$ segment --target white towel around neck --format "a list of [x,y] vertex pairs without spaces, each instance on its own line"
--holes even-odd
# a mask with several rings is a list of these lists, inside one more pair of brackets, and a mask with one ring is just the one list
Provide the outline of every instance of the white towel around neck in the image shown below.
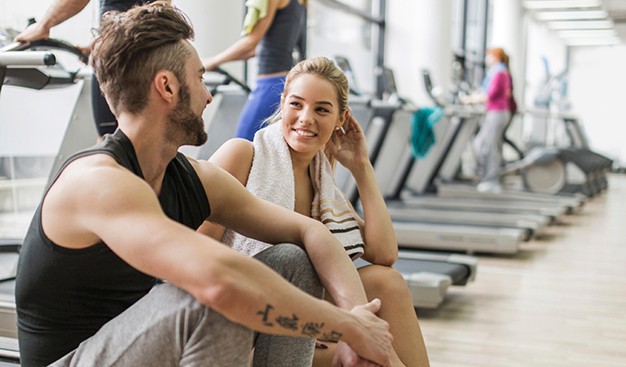
[[[295,207],[295,182],[289,148],[282,134],[281,123],[275,123],[260,130],[255,134],[254,143],[254,156],[246,187],[254,195],[282,206],[293,211]],[[356,259],[364,253],[364,244],[358,224],[355,219],[347,201],[335,184],[332,169],[329,161],[323,152],[318,152],[309,167],[315,193],[312,205],[311,212],[313,218],[321,221],[342,244],[351,258]],[[270,246],[269,244],[246,237],[227,229],[223,238],[224,242],[238,251],[252,256]],[[272,220],[272,216],[268,214],[268,220]]]

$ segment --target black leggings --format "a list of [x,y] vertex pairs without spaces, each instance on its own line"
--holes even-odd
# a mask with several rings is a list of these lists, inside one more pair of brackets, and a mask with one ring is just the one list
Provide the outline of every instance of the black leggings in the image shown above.
[[92,76],[91,93],[93,115],[97,131],[99,136],[103,136],[106,134],[112,134],[117,128],[117,122],[115,117],[111,111],[100,89],[99,84],[95,76]]

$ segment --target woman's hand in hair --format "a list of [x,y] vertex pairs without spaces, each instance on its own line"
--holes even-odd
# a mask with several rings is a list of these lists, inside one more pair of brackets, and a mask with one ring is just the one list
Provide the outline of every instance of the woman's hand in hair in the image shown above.
[[328,149],[338,162],[351,171],[360,167],[365,163],[369,163],[369,158],[367,150],[365,134],[358,122],[350,113],[345,122],[336,130],[328,144]]

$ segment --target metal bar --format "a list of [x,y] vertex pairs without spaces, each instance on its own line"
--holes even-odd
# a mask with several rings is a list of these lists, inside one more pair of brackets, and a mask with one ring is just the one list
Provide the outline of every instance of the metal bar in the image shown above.
[[359,17],[373,23],[380,25],[384,25],[385,22],[384,17],[377,17],[370,14],[362,10],[349,5],[337,0],[316,0],[320,3],[322,3],[334,8],[348,13]]
[[379,18],[383,19],[382,23],[378,23],[378,27],[375,31],[375,36],[372,41],[373,42],[372,49],[376,51],[374,62],[376,69],[377,75],[375,79],[375,89],[377,98],[382,98],[384,93],[383,70],[385,63],[385,44],[386,22],[383,20],[386,19],[386,0],[378,0],[378,5],[377,14]]

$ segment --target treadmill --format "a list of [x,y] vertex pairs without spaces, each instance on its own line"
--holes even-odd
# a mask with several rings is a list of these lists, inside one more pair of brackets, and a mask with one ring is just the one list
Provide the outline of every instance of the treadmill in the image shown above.
[[[467,106],[457,106],[450,109],[457,115],[439,122],[452,125],[452,137],[441,161],[441,165],[437,173],[436,192],[440,197],[471,197],[527,201],[566,207],[567,211],[571,213],[581,210],[586,198],[583,194],[561,194],[557,195],[506,189],[498,193],[486,192],[479,192],[473,184],[455,183],[455,177],[460,167],[462,154],[474,135],[483,116],[482,111]],[[453,121],[454,117],[458,121]]]
[[[549,216],[537,213],[502,212],[473,210],[471,215],[462,210],[442,210],[443,208],[407,204],[411,199],[408,195],[402,196],[406,187],[408,178],[414,170],[424,176],[434,170],[438,149],[445,141],[439,131],[444,124],[435,126],[435,137],[436,143],[422,160],[416,160],[411,153],[407,146],[400,146],[392,145],[383,152],[385,161],[393,160],[398,163],[392,172],[383,172],[381,179],[384,187],[383,192],[387,198],[393,217],[399,220],[416,221],[427,223],[436,223],[459,224],[486,226],[495,226],[505,228],[519,228],[524,230],[524,240],[540,235],[551,220]],[[405,120],[411,118],[407,113],[399,111],[395,121],[390,122],[395,126],[389,126],[387,132],[370,132],[379,136],[374,139],[384,139],[384,134],[392,134],[396,136],[393,140],[399,139],[403,136],[410,133]],[[393,148],[395,156],[389,157]],[[379,170],[385,170],[382,166]],[[436,204],[438,200],[432,200]]]
[[[439,181],[442,169],[449,166],[451,151],[458,151],[460,144],[455,144],[457,137],[466,130],[463,127],[478,123],[475,119],[464,118],[464,107],[446,107],[445,115],[434,128],[436,143],[425,158],[420,160],[411,160],[411,167],[402,178],[404,185],[403,192],[398,193],[398,183],[394,183],[396,195],[401,195],[404,202],[410,205],[418,205],[425,208],[455,209],[473,212],[486,212],[523,214],[538,214],[550,217],[552,222],[556,221],[568,211],[580,206],[580,201],[574,201],[563,203],[548,201],[509,198],[496,195],[487,195],[471,197],[445,196],[443,186]],[[458,169],[458,160],[454,160],[457,164],[454,169]],[[460,151],[454,154],[460,155]],[[405,155],[410,154],[404,151]]]
[[[397,187],[402,187],[404,179],[407,174],[406,168],[388,162],[401,162],[403,156],[411,155],[408,143],[402,143],[410,133],[409,126],[414,110],[402,108],[395,111],[391,119],[379,120],[368,129],[367,135],[374,143],[375,148],[371,153],[371,157],[381,189],[385,197],[394,225],[400,246],[413,248],[475,252],[483,252],[512,254],[517,252],[521,241],[530,236],[528,228],[510,227],[498,227],[492,224],[488,218],[483,218],[483,223],[478,223],[478,216],[468,215],[469,221],[451,220],[455,215],[458,219],[460,214],[451,214],[438,210],[426,209],[418,205],[408,203],[402,198],[392,193],[393,179],[398,183]],[[540,218],[543,224],[547,223],[545,218]],[[502,221],[503,216],[493,215],[494,219],[499,216]]]
[[[48,131],[39,132],[47,138],[33,150],[24,151],[24,147],[33,146],[32,137],[26,129],[40,129],[39,121],[30,121],[29,126],[23,127],[8,123],[0,126],[0,136],[10,136],[12,140],[0,150],[1,168],[0,175],[7,176],[5,180],[0,180],[0,196],[11,200],[1,200],[0,213],[0,366],[14,366],[19,363],[14,290],[19,251],[31,217],[51,176],[57,169],[66,156],[96,142],[97,133],[92,119],[90,89],[91,75],[80,70],[71,73],[58,63],[57,55],[48,50],[53,49],[70,52],[85,62],[88,58],[70,44],[58,40],[50,39],[26,44],[13,43],[0,49],[0,93],[6,85],[26,88],[14,88],[3,102],[12,107],[30,95],[28,89],[57,89],[47,93],[51,103],[75,103],[72,110],[49,116],[41,122]],[[1,112],[4,118],[12,121],[14,108],[3,108]],[[43,48],[49,51],[36,51]]]
[[[551,205],[564,205],[569,213],[580,210],[586,198],[583,194],[570,194],[561,192],[557,195],[553,193],[563,189],[570,178],[569,173],[575,171],[580,172],[582,168],[578,159],[574,159],[574,155],[579,156],[581,154],[571,154],[558,150],[552,151],[557,157],[555,169],[560,169],[556,175],[550,175],[551,170],[545,166],[534,164],[527,166],[523,160],[523,153],[504,136],[504,141],[510,144],[520,156],[519,160],[507,165],[507,169],[511,171],[522,169],[524,175],[532,176],[532,180],[538,191],[549,193],[545,194],[527,191],[522,188],[511,190],[504,190],[498,193],[484,193],[477,190],[474,184],[468,184],[454,183],[459,169],[463,152],[479,127],[479,121],[483,119],[484,108],[476,106],[460,105],[446,106],[446,109],[455,109],[458,122],[452,140],[448,142],[444,155],[439,161],[436,174],[437,182],[432,177],[428,177],[430,192],[435,192],[442,197],[462,198],[467,197],[490,198],[536,202]],[[424,69],[423,74],[425,89],[433,100],[438,103],[432,94],[433,85],[428,71]],[[536,152],[543,156],[543,152]],[[431,186],[434,182],[436,187]],[[525,183],[529,183],[526,179]]]
[[[476,275],[477,261],[475,257],[459,254],[431,253],[412,250],[400,250],[398,260],[393,266],[401,272],[407,283],[411,292],[414,308],[437,308],[444,299],[449,285],[462,286],[474,280]],[[357,90],[348,59],[336,55],[335,60],[337,64],[349,78],[351,93],[349,97],[349,105],[352,114],[361,125],[363,130],[367,131],[369,126],[376,121],[388,118],[398,106],[397,104],[373,99]],[[347,198],[351,199],[357,195],[356,185],[349,171],[341,165],[337,165],[335,171],[335,182],[343,191]],[[367,265],[366,261],[359,259],[354,263],[358,266]],[[376,148],[371,146],[371,140],[368,139],[368,149],[370,154]]]
[[[439,209],[434,204],[429,208],[414,204],[412,198],[400,197],[406,180],[415,164],[424,162],[412,159],[409,145],[397,142],[405,142],[410,134],[409,125],[415,110],[399,98],[395,99],[400,102],[384,118],[374,119],[366,131],[368,142],[370,146],[370,157],[377,173],[377,179],[386,198],[400,244],[407,247],[429,249],[512,254],[517,252],[521,241],[541,232],[552,218],[538,213],[500,215],[487,211],[475,215],[461,211],[450,212]],[[437,143],[424,159],[429,161],[430,173],[436,172],[440,163],[440,155],[432,152],[438,150],[445,151],[445,144],[440,144],[439,137],[436,137]],[[391,96],[395,93],[392,71],[385,70]],[[500,207],[510,209],[511,203],[500,203]],[[448,110],[445,114],[453,116],[457,112]],[[563,213],[558,211],[549,213],[556,216]],[[413,169],[423,174],[425,169]],[[442,127],[437,123],[436,128]],[[355,201],[353,195],[350,200]]]

